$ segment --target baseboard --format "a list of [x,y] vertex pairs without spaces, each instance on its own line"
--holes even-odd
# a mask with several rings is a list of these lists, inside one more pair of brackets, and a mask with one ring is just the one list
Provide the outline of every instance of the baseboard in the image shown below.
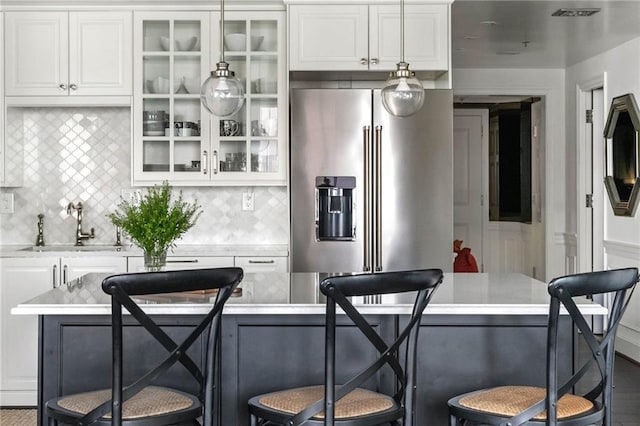
[[4,390],[0,392],[0,407],[32,407],[37,406],[37,391],[14,391]]
[[616,351],[622,356],[637,364],[640,364],[640,345],[637,340],[633,341],[622,336],[621,337],[619,332],[616,338],[616,344],[615,342]]

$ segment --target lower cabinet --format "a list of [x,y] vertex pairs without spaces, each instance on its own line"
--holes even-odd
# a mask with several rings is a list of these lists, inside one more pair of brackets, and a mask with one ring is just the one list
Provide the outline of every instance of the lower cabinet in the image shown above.
[[110,272],[117,273],[126,271],[126,258],[121,256],[67,257],[49,256],[45,257],[1,258],[0,274],[0,406],[35,406],[37,401],[37,366],[38,318],[30,315],[11,315],[11,309],[17,305],[82,275],[91,272]]
[[288,268],[287,261],[288,257],[282,257],[278,256],[274,257],[265,257],[261,256],[257,257],[251,257],[237,256],[235,259],[235,266],[240,267],[247,273],[268,272],[287,272]]
[[[234,258],[231,256],[226,257],[208,256],[198,256],[194,257],[190,256],[168,256],[165,270],[197,269],[234,266]],[[128,257],[128,272],[144,272],[144,257]]]

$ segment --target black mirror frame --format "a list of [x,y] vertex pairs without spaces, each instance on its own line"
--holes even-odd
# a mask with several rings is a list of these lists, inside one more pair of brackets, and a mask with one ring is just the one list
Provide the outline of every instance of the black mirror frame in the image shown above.
[[[604,182],[615,216],[634,216],[636,210],[640,199],[640,169],[640,111],[636,102],[633,93],[623,95],[613,98],[604,131],[605,143],[605,175]],[[635,161],[636,165],[635,169],[636,179],[630,194],[628,200],[621,200],[619,192],[613,177],[614,173],[609,168],[609,155],[612,150],[610,146],[616,142],[612,140],[615,130],[619,114],[624,111],[628,112],[635,130],[636,146]]]

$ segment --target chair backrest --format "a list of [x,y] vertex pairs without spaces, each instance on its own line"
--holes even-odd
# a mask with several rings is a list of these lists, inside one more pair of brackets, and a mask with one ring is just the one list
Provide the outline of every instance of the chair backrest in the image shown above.
[[[405,426],[415,425],[415,391],[417,343],[420,319],[434,292],[442,282],[443,272],[439,269],[422,270],[334,276],[324,279],[320,285],[320,290],[327,298],[326,304],[325,343],[325,399],[313,404],[292,418],[292,424],[299,424],[323,410],[325,414],[325,424],[334,424],[335,402],[364,383],[374,375],[387,363],[395,374],[397,385],[397,392],[393,397],[399,404],[403,404],[405,411]],[[358,374],[339,387],[335,388],[335,360],[336,306],[337,304],[379,352],[378,358]],[[366,320],[348,298],[354,296],[370,296],[408,292],[417,292],[411,315],[406,325],[399,333],[395,341],[387,344]],[[402,363],[399,350],[404,343],[406,348]]]
[[[220,325],[223,306],[243,277],[243,269],[231,267],[223,268],[113,275],[105,279],[102,284],[103,291],[111,296],[112,306],[112,399],[85,415],[85,425],[111,411],[114,424],[122,424],[122,403],[146,387],[178,362],[186,368],[198,383],[205,415],[211,415],[213,409],[219,416],[219,407],[214,407],[214,390],[219,389],[219,374],[215,369],[219,348]],[[141,308],[130,296],[137,296],[192,291],[212,290],[217,288],[217,295],[210,311],[182,342],[177,343],[162,330]],[[144,375],[129,384],[123,384],[123,324],[122,311],[123,307],[138,321],[149,334],[167,350],[167,356],[155,366],[151,366]],[[189,357],[186,350],[208,329],[206,356],[204,371]],[[218,397],[215,403],[219,405]]]
[[[551,297],[547,341],[547,396],[545,400],[512,419],[512,424],[520,424],[519,419],[529,418],[546,408],[548,425],[557,425],[557,401],[565,394],[573,391],[575,385],[591,370],[596,369],[599,374],[598,384],[582,396],[593,402],[595,407],[602,407],[604,411],[604,425],[610,424],[613,370],[615,355],[614,345],[618,326],[639,279],[638,268],[621,269],[578,274],[556,278],[549,283],[548,290]],[[561,306],[566,309],[589,349],[591,356],[581,365],[576,366],[573,375],[563,383],[558,383],[558,330],[560,322]],[[609,316],[606,333],[600,338],[596,337],[582,314],[577,307],[573,297],[602,294],[612,296],[613,302],[609,309]]]

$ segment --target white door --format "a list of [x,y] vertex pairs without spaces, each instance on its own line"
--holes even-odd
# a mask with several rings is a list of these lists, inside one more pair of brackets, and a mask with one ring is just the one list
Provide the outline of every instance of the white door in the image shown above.
[[132,12],[107,12],[70,12],[69,22],[69,93],[73,95],[131,95],[132,91]]
[[487,179],[485,175],[488,168],[488,138],[486,129],[488,128],[488,111],[481,109],[454,109],[454,116],[454,232],[454,239],[463,240],[463,247],[468,247],[475,258],[481,271],[483,263],[483,237],[485,225],[488,221],[488,212],[487,203],[484,202],[487,191]]
[[295,5],[289,5],[290,45],[290,70],[368,70],[369,66],[368,19],[368,6],[364,4],[356,5]]
[[59,95],[66,95],[68,86],[68,12],[38,12],[7,12],[5,16],[6,22],[6,28],[5,41],[6,45],[5,92],[6,96]]
[[605,140],[603,134],[605,117],[607,113],[604,102],[604,92],[603,88],[592,90],[592,159],[592,174],[591,179],[592,185],[593,203],[591,225],[592,233],[591,238],[592,270],[602,270],[604,267],[604,210],[608,202],[603,179],[605,175],[604,164],[604,144]]
[[37,296],[53,288],[59,260],[57,257],[48,257],[36,258],[4,258],[0,259],[0,335],[0,406],[33,406],[37,405],[38,341],[38,317],[31,315],[11,315],[11,309],[19,304]]

